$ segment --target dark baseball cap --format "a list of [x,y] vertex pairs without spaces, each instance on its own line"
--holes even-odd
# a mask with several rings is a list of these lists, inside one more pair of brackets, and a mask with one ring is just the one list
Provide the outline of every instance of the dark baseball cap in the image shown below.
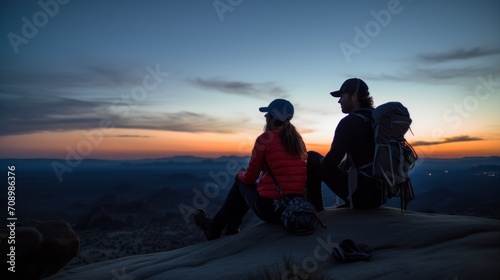
[[345,81],[342,85],[338,91],[334,91],[329,93],[334,97],[340,97],[341,94],[345,92],[353,93],[357,93],[359,95],[364,95],[368,96],[369,94],[368,87],[366,83],[362,80],[358,78],[350,78]]
[[259,110],[261,112],[267,112],[277,119],[283,122],[287,120],[291,120],[294,114],[294,108],[292,104],[287,100],[283,99],[275,99],[266,107],[260,107]]

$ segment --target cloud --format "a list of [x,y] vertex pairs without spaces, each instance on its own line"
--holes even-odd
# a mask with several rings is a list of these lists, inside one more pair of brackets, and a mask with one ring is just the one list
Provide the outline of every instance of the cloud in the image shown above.
[[270,96],[275,97],[286,97],[285,90],[279,86],[275,85],[273,82],[257,83],[252,83],[237,81],[224,81],[216,79],[207,79],[197,78],[193,80],[189,80],[190,83],[201,88],[206,89],[213,90],[228,94],[234,94],[244,96],[261,98]]
[[130,87],[141,83],[141,80],[144,75],[144,67],[120,66],[98,66],[90,65],[60,72],[54,71],[39,71],[23,69],[24,70],[0,70],[0,81],[3,88],[27,87],[27,86],[45,89],[64,89],[71,88],[73,89],[98,87],[102,88],[119,87]]
[[115,82],[104,76],[94,71],[54,72],[29,70],[25,71],[0,71],[0,124],[2,128],[0,136],[22,134],[45,131],[63,131],[75,129],[91,129],[99,125],[99,121],[103,118],[109,117],[104,109],[109,104],[96,98],[89,98],[89,94],[82,94],[82,89],[93,90],[98,89],[103,92],[116,87]]
[[[159,130],[185,132],[203,132],[226,133],[236,132],[246,120],[242,119],[229,122],[204,114],[200,114],[186,111],[173,113],[150,113],[146,115],[139,116],[131,109],[123,106],[122,111],[111,111],[112,102],[94,102],[65,98],[49,98],[41,100],[33,98],[19,102],[14,106],[0,97],[0,124],[2,128],[0,136],[24,134],[36,132],[51,131],[88,130],[99,128],[102,121],[111,121],[113,127],[118,128]],[[121,135],[120,137],[145,137],[138,135]]]
[[456,60],[463,60],[488,56],[496,55],[500,54],[500,48],[490,49],[484,49],[478,47],[471,49],[458,49],[445,52],[437,53],[421,54],[416,57],[422,62],[435,63],[444,62]]
[[[407,65],[401,68],[401,70],[395,73],[385,73],[369,74],[362,76],[367,80],[379,80],[397,82],[416,82],[436,84],[455,84],[459,83],[463,84],[467,84],[481,76],[485,77],[492,74],[500,71],[500,56],[500,48],[484,49],[477,47],[472,49],[464,49],[452,50],[436,53],[418,54],[406,59]],[[479,59],[490,56],[486,62]],[[454,62],[451,64],[438,64],[443,62]]]
[[412,65],[397,73],[392,74],[384,73],[372,75],[368,74],[363,76],[365,80],[374,80],[398,82],[405,82],[412,81],[435,84],[443,84],[470,83],[471,80],[481,76],[485,77],[492,73],[498,72],[498,69],[491,67],[484,66],[478,67],[477,66],[473,67],[471,66],[458,68],[440,67],[424,67]]
[[298,129],[299,133],[303,135],[304,134],[314,133],[318,131],[315,129],[308,128],[304,128],[302,129]]
[[242,124],[249,120],[243,120],[227,121],[212,117],[208,115],[184,111],[181,112],[160,114],[144,116],[132,117],[122,121],[118,120],[117,123],[117,127],[124,128],[133,128],[182,132],[191,132],[196,133],[200,132],[223,133],[231,133],[239,131]]
[[236,119],[229,122],[206,115],[189,112],[160,113],[150,112],[139,115],[140,110],[148,110],[140,103],[127,104],[133,100],[123,100],[123,95],[128,96],[134,86],[140,85],[145,74],[144,67],[140,67],[138,71],[125,67],[119,68],[96,66],[90,66],[66,72],[27,71],[23,72],[9,71],[0,71],[0,136],[16,135],[47,131],[89,130],[99,128],[101,121],[111,121],[115,128],[149,129],[174,131],[230,133],[239,129],[239,125],[247,121],[243,119]]
[[0,132],[0,136],[45,131],[62,131],[76,129],[90,129],[98,126],[100,119],[108,117],[99,112],[103,104],[100,102],[77,100],[77,99],[61,97],[50,97],[42,98],[34,96],[28,96],[13,98],[2,94],[0,97],[0,125],[2,128]]
[[152,136],[142,135],[109,135],[111,136],[106,136],[104,137],[115,138],[153,138]]
[[485,140],[482,138],[477,137],[473,137],[466,135],[460,135],[462,136],[458,136],[446,138],[440,141],[417,141],[412,143],[413,146],[419,146],[436,145],[450,143],[461,142],[478,141]]

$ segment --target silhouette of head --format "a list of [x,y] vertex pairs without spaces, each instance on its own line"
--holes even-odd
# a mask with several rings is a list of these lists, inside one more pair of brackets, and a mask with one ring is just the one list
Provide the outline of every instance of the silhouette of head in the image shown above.
[[276,119],[282,122],[288,121],[292,119],[293,117],[294,112],[294,108],[292,104],[288,101],[284,99],[275,99],[266,107],[260,107],[259,110],[261,112],[266,112],[270,114]]

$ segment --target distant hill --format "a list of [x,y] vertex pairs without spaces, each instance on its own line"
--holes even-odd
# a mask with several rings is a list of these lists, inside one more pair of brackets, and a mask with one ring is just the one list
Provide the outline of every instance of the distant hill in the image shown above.
[[234,161],[241,162],[248,162],[250,156],[223,156],[216,158],[199,157],[186,155],[187,156],[177,156],[162,158],[130,160],[115,160],[93,159],[83,159],[80,163],[75,166],[69,166],[64,159],[36,158],[30,159],[6,158],[0,159],[0,164],[5,166],[9,165],[13,165],[21,167],[25,169],[33,170],[34,169],[45,169],[45,171],[53,171],[52,165],[55,161],[63,165],[67,165],[72,168],[76,169],[80,168],[97,167],[110,167],[119,165],[123,166],[126,165],[149,164],[172,163],[181,163],[222,162]]
[[470,168],[481,165],[495,165],[500,166],[500,157],[496,156],[490,156],[488,157],[474,157],[454,158],[450,159],[430,158],[422,158],[418,160],[415,169],[418,170],[424,169],[427,170],[441,170],[444,168],[448,170],[462,170]]
[[[244,162],[248,162],[250,156],[223,156],[216,158],[199,157],[186,155],[187,156],[177,156],[151,159],[129,160],[113,160],[91,159],[83,159],[79,165],[75,167],[76,169],[82,167],[86,168],[91,167],[107,167],[126,164],[125,165],[165,163],[180,163],[225,162],[231,161]],[[446,165],[450,170],[459,169],[465,169],[480,165],[495,165],[500,166],[500,156],[491,156],[489,157],[470,157],[446,159],[434,158],[420,158],[416,166],[417,169],[424,168],[430,169],[441,168]],[[5,158],[0,160],[0,164],[5,165],[16,165],[28,169],[38,169],[42,168],[48,171],[52,171],[52,163],[57,162],[62,164],[66,164],[65,159],[46,159],[44,158],[26,159]]]
[[[0,159],[0,163],[5,165],[16,164],[17,180],[19,187],[17,197],[19,204],[24,206],[18,212],[29,218],[41,217],[46,218],[63,213],[65,217],[81,216],[81,212],[87,213],[90,209],[78,207],[74,209],[67,205],[90,205],[105,195],[112,194],[128,201],[150,197],[166,188],[179,191],[176,196],[192,205],[195,195],[193,188],[204,193],[204,187],[210,184],[225,186],[220,188],[216,198],[210,198],[210,202],[219,202],[223,200],[230,184],[234,179],[234,166],[247,167],[249,157],[227,156],[216,158],[209,158],[190,156],[175,156],[177,157],[139,160],[99,160],[87,159],[64,175],[64,181],[59,182],[51,166],[55,159]],[[417,199],[409,204],[410,209],[430,212],[465,213],[471,209],[479,211],[500,211],[495,205],[500,205],[500,157],[469,157],[458,159],[438,159],[428,158],[420,159],[411,176]],[[332,205],[335,198],[330,189],[324,188],[324,198],[328,205]],[[398,203],[398,198],[393,198],[389,203]],[[211,207],[218,207],[218,203],[210,203]],[[176,203],[172,200],[171,207],[175,207]],[[446,194],[445,190],[452,192]]]

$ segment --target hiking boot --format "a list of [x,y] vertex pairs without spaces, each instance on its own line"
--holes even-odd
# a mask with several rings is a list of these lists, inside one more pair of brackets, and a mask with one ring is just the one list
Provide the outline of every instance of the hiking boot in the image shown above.
[[369,246],[360,243],[356,244],[353,240],[347,239],[343,241],[333,249],[333,255],[337,261],[342,262],[348,262],[366,260],[371,259],[373,251]]
[[350,208],[350,204],[351,203],[348,202],[344,203],[335,207],[336,209],[349,208]]
[[219,238],[220,236],[221,235],[217,236],[216,235],[211,229],[211,219],[209,219],[206,212],[202,209],[197,209],[194,214],[194,219],[195,223],[203,232],[208,240],[211,240]]
[[240,227],[238,226],[232,225],[228,225],[225,230],[223,234],[227,236],[237,234],[240,232]]

